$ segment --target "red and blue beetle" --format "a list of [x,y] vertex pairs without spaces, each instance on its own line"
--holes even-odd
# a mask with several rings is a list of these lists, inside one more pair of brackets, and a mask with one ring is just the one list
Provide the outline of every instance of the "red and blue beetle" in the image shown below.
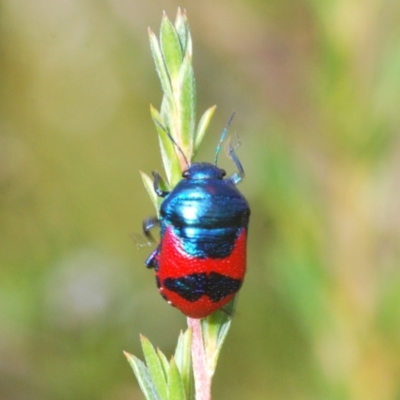
[[203,318],[224,306],[231,301],[242,285],[246,269],[246,244],[250,210],[248,202],[235,186],[244,178],[244,170],[232,146],[229,144],[229,155],[239,171],[225,179],[226,172],[217,166],[217,158],[232,116],[223,132],[216,152],[214,164],[203,162],[191,164],[183,173],[182,179],[170,193],[160,188],[160,174],[153,172],[155,193],[164,199],[161,205],[159,218],[148,218],[142,223],[145,235],[151,238],[150,231],[155,225],[160,225],[160,243],[145,262],[147,267],[155,269],[156,281],[161,296],[170,304],[176,307],[186,315],[193,318]]

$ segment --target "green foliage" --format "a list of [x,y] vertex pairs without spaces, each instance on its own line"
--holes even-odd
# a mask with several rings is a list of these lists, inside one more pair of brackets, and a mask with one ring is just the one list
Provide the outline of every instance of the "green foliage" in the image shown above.
[[145,358],[146,364],[133,355],[126,352],[124,353],[134,372],[138,380],[140,386],[146,398],[150,400],[184,400],[193,398],[193,378],[190,359],[191,332],[189,330],[180,334],[175,354],[169,362],[163,353],[157,348],[157,352],[146,337],[141,336],[142,349]]
[[[161,104],[161,112],[157,111],[153,106],[149,108],[158,133],[162,159],[167,178],[167,187],[171,189],[180,181],[182,170],[187,169],[187,162],[190,162],[201,143],[209,123],[215,110],[215,106],[208,109],[201,118],[196,131],[196,94],[195,79],[192,64],[192,42],[186,14],[179,9],[174,26],[164,13],[160,30],[160,40],[158,40],[154,33],[149,29],[150,44],[153,57],[164,94]],[[159,203],[153,201],[158,211]]]

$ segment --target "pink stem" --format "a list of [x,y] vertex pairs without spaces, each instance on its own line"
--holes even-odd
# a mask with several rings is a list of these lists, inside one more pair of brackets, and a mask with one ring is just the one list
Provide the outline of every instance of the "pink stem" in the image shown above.
[[211,377],[208,373],[205,353],[200,319],[187,318],[187,322],[192,331],[192,343],[191,347],[192,357],[192,362],[194,375],[195,387],[195,400],[211,400]]

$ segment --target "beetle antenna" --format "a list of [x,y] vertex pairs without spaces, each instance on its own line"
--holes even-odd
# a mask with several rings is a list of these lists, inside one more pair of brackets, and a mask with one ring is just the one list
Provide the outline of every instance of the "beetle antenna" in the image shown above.
[[175,145],[179,152],[182,156],[186,164],[187,168],[191,167],[186,156],[181,148],[172,136],[168,129],[163,126],[159,121],[155,120],[154,120],[157,125],[166,133],[168,137],[174,145]]
[[235,113],[234,111],[229,118],[224,129],[222,133],[218,144],[216,150],[214,162],[214,165],[217,166],[218,156],[220,152],[222,145],[226,137],[228,130],[229,127],[234,117]]

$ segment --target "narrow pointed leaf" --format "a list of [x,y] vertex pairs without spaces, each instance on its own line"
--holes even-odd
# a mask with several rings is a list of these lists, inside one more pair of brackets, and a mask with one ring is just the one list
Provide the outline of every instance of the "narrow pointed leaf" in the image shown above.
[[162,159],[165,171],[167,175],[167,179],[170,187],[173,187],[172,182],[172,176],[181,176],[181,169],[178,157],[177,157],[175,144],[172,142],[165,129],[168,129],[163,120],[158,112],[155,108],[151,106],[151,115],[155,124],[158,133],[161,152]]
[[172,87],[173,91],[175,91],[174,86],[178,84],[177,79],[179,75],[180,66],[182,62],[183,57],[183,53],[178,35],[173,25],[164,13],[160,30],[160,44],[162,53],[164,60],[168,73]]
[[196,91],[195,84],[195,80],[190,55],[186,53],[180,72],[181,94],[179,105],[181,113],[181,135],[180,140],[182,145],[182,149],[188,158],[191,158],[193,151],[193,143],[195,128]]
[[186,14],[184,11],[183,13],[179,7],[178,9],[175,22],[175,27],[181,46],[182,50],[182,54],[185,54],[186,52],[188,36],[188,30],[189,32]]
[[216,109],[216,105],[214,105],[206,110],[200,119],[200,120],[197,127],[194,144],[194,154],[196,154],[201,143],[205,135],[207,129]]
[[160,360],[166,377],[168,377],[169,373],[169,369],[170,369],[169,363],[166,357],[163,352],[159,349],[157,349],[157,353]]
[[124,352],[124,354],[132,368],[138,381],[139,385],[147,400],[166,400],[161,398],[158,392],[156,387],[153,382],[152,378],[147,368],[143,362],[139,359],[130,353]]
[[170,367],[168,383],[168,400],[186,400],[186,397],[184,389],[183,381],[178,368],[175,362],[174,358],[172,358],[170,363]]
[[192,57],[192,42],[189,24],[186,12],[184,9],[182,13],[179,8],[178,10],[175,22],[175,27],[182,44],[183,54],[189,54],[190,57]]
[[170,118],[171,112],[169,111],[168,100],[165,94],[162,99],[160,110],[160,112],[159,113],[162,120],[168,122]]
[[191,34],[187,23],[188,34],[187,32],[187,36],[186,50],[186,54],[188,54],[192,59],[192,39]]
[[162,399],[167,399],[167,378],[164,373],[164,369],[158,356],[154,348],[150,342],[145,336],[141,336],[141,340],[143,352],[148,370],[151,376],[155,386]]
[[158,197],[154,190],[153,181],[147,174],[141,171],[140,170],[141,177],[146,190],[147,191],[152,202],[154,206],[158,213],[159,206],[158,208]]
[[168,97],[172,99],[172,89],[169,75],[163,57],[158,41],[154,33],[149,29],[149,36],[151,52],[152,53],[156,68],[162,87],[163,91]]
[[186,397],[189,399],[193,398],[193,391],[194,387],[193,378],[191,356],[191,345],[192,333],[190,329],[187,329],[184,333],[180,333],[174,357],[178,368],[181,374],[184,386]]

